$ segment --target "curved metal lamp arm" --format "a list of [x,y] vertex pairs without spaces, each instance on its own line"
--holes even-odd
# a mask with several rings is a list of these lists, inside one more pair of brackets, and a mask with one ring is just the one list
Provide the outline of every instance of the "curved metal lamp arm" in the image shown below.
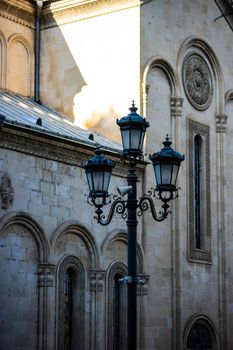
[[115,213],[120,214],[123,219],[125,219],[127,216],[126,212],[125,214],[126,207],[126,203],[121,197],[117,197],[112,204],[109,212],[107,218],[105,216],[102,209],[103,205],[101,204],[95,204],[96,209],[94,218],[98,221],[96,222],[100,224],[103,226],[104,226],[108,225],[111,221]]
[[172,212],[168,210],[169,207],[168,202],[169,202],[171,198],[170,197],[167,199],[163,198],[162,210],[159,210],[158,214],[157,214],[152,196],[155,197],[155,191],[148,191],[148,193],[147,195],[145,194],[140,198],[138,207],[140,209],[138,213],[138,216],[141,216],[143,212],[149,210],[151,213],[154,220],[160,222],[167,218],[168,214]]

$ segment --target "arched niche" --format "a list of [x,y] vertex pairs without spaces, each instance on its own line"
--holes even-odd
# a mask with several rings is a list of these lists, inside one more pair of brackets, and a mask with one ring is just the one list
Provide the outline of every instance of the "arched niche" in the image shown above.
[[2,218],[0,222],[0,281],[2,314],[4,319],[1,326],[0,336],[1,340],[1,346],[7,349],[12,349],[25,348],[36,349],[39,340],[40,328],[38,326],[42,312],[38,307],[39,300],[38,293],[38,265],[47,261],[49,247],[41,228],[34,220],[24,213],[12,213]]
[[204,315],[195,315],[190,318],[187,324],[184,333],[184,350],[215,350],[219,349],[219,343],[217,333],[214,324],[208,316]]
[[13,34],[8,40],[7,80],[7,89],[14,92],[21,94],[25,96],[31,96],[32,92],[32,81],[33,59],[33,52],[28,41],[24,37],[19,34]]
[[173,68],[167,60],[159,57],[152,57],[147,63],[143,75],[143,82],[142,86],[143,90],[143,114],[150,123],[150,127],[147,132],[146,141],[147,139],[145,152],[148,154],[154,152],[154,150],[160,148],[166,134],[169,134],[170,138],[172,135],[172,124],[170,116],[171,106],[171,97],[176,97],[179,93],[180,90],[178,80]]
[[100,263],[100,253],[98,247],[94,238],[90,232],[77,222],[72,221],[62,224],[54,233],[51,239],[51,243],[53,255],[54,263],[57,263],[63,256],[68,255],[72,255],[78,257],[84,265],[86,269],[98,268]]
[[[107,268],[115,261],[120,261],[124,264],[127,265],[127,233],[123,232],[116,232],[114,231],[109,234],[104,241],[101,247],[102,254],[103,258],[103,264],[105,268]],[[137,241],[137,264],[138,274],[143,274],[144,272],[145,263],[145,259],[143,251],[139,243]]]
[[6,63],[7,47],[6,40],[2,32],[0,30],[0,89],[5,89],[6,87]]
[[22,212],[12,212],[8,214],[1,218],[0,223],[0,235],[5,230],[9,228],[7,227],[16,226],[22,227],[27,230],[28,230],[33,238],[36,244],[38,251],[39,263],[47,263],[49,259],[50,253],[50,246],[43,229],[31,216],[26,213]]
[[[203,59],[207,66],[207,70],[210,69],[210,75],[212,79],[213,89],[213,93],[214,109],[216,115],[223,114],[225,105],[224,101],[223,80],[222,72],[220,64],[218,59],[210,45],[206,41],[202,39],[197,37],[191,36],[186,39],[182,44],[179,51],[178,55],[177,64],[177,72],[182,76],[183,74],[182,69],[185,58],[190,54],[197,54]],[[205,107],[206,110],[210,104]]]

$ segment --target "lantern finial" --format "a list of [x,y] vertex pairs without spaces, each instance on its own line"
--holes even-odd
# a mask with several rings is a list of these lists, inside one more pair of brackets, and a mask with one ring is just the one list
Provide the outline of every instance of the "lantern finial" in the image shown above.
[[164,142],[163,143],[164,147],[170,147],[172,143],[169,139],[168,133],[167,135],[166,133],[166,137]]
[[131,113],[136,113],[138,109],[135,105],[134,99],[132,102],[132,105],[129,109]]

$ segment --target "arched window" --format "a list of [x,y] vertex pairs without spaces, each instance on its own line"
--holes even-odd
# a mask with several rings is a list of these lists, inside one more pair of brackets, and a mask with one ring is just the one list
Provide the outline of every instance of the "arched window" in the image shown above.
[[186,328],[184,342],[184,349],[187,350],[217,350],[217,339],[214,325],[212,323],[207,317],[203,316],[199,317],[196,317],[190,321]]
[[195,248],[197,249],[201,249],[202,247],[202,243],[203,223],[204,219],[203,217],[204,213],[203,206],[203,202],[202,193],[204,177],[203,160],[203,144],[202,139],[200,135],[196,135],[194,139],[194,197],[195,219]]
[[84,269],[78,258],[71,256],[64,259],[59,268],[58,277],[58,328],[57,335],[58,343],[57,350],[84,350],[85,328],[85,280]]
[[188,336],[187,343],[187,349],[190,350],[212,350],[213,348],[213,342],[209,328],[202,322],[196,322],[191,329]]
[[192,261],[204,262],[211,263],[211,230],[210,197],[210,144],[209,127],[207,126],[192,120],[188,120],[189,136],[189,174],[188,178],[189,184],[189,215],[188,219],[189,235],[189,259]]
[[117,273],[114,277],[114,350],[119,350],[126,349],[126,334],[125,330],[127,329],[126,310],[126,285],[118,281],[123,278],[123,274]]
[[107,316],[108,314],[107,325],[107,350],[126,350],[127,346],[127,285],[118,281],[126,275],[126,268],[124,264],[120,263],[115,263],[110,269],[108,275],[108,309]]
[[77,283],[77,275],[74,269],[68,268],[65,273],[64,284],[64,314],[63,318],[64,326],[64,350],[70,350],[74,349],[75,339],[76,318],[77,304],[77,287],[76,289]]

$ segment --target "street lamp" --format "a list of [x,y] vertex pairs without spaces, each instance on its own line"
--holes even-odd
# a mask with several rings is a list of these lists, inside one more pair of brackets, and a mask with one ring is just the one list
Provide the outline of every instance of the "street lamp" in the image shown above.
[[[144,211],[150,210],[155,221],[162,221],[167,218],[169,211],[169,201],[178,197],[178,191],[176,184],[180,164],[184,160],[184,156],[170,148],[172,143],[167,136],[163,143],[164,147],[160,151],[153,154],[149,158],[152,162],[154,170],[156,182],[156,188],[143,195],[137,200],[137,186],[136,163],[142,156],[142,149],[146,128],[150,126],[146,119],[137,114],[137,109],[133,103],[129,109],[131,113],[117,121],[121,131],[123,149],[123,155],[129,162],[129,168],[127,176],[127,187],[117,189],[121,196],[115,197],[112,203],[107,218],[103,213],[102,207],[111,202],[111,198],[108,193],[108,189],[111,173],[114,163],[103,156],[100,147],[96,149],[95,156],[83,164],[86,173],[89,189],[88,203],[95,206],[96,219],[98,223],[104,226],[108,225],[111,221],[114,213],[120,214],[127,224],[128,248],[128,275],[124,277],[123,281],[127,284],[128,299],[127,300],[127,350],[137,350],[137,309],[136,296],[137,284],[141,282],[137,275],[136,247],[137,239],[137,216],[141,216]],[[154,203],[154,198],[159,198],[162,202],[161,209],[157,215]],[[123,198],[127,193],[127,199]]]

